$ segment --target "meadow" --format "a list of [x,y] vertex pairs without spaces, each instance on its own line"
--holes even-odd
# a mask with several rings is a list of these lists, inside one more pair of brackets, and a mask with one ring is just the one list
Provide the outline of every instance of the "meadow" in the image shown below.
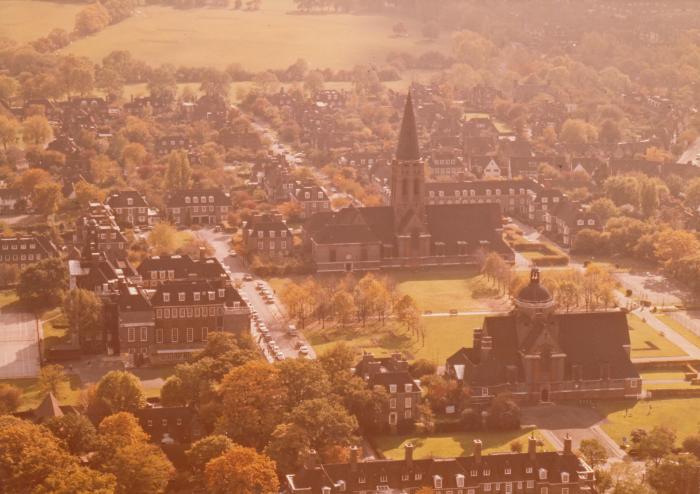
[[[417,55],[425,51],[445,48],[448,43],[447,35],[434,42],[423,38],[420,25],[411,20],[378,15],[326,14],[303,15],[296,12],[292,0],[264,0],[259,11],[207,8],[180,10],[162,6],[146,6],[138,8],[135,15],[92,36],[76,41],[63,51],[85,56],[97,61],[113,50],[129,50],[135,57],[155,65],[168,64],[191,66],[212,66],[222,68],[232,63],[240,63],[245,69],[255,71],[286,68],[300,58],[305,58],[311,67],[326,68],[351,68],[357,64],[384,65],[387,53],[394,51],[410,52]],[[392,26],[401,19],[408,28],[408,36],[397,37],[392,34]]]
[[20,43],[25,43],[47,35],[52,29],[61,28],[69,32],[73,30],[76,14],[83,6],[77,3],[66,3],[26,0],[0,0],[0,38],[6,37]]

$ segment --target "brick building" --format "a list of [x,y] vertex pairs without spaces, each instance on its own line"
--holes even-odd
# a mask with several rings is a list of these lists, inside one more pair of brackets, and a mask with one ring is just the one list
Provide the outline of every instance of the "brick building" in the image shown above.
[[166,206],[166,215],[167,219],[178,225],[190,225],[195,224],[210,225],[222,223],[227,217],[232,208],[231,196],[219,189],[188,189],[174,191],[168,198]]
[[289,256],[293,249],[293,238],[292,233],[281,214],[266,213],[264,214],[256,214],[243,223],[242,229],[243,235],[243,241],[247,254],[256,255],[262,255],[272,257]]
[[0,264],[15,265],[20,271],[29,265],[46,258],[58,256],[59,252],[56,246],[47,237],[39,235],[19,235],[10,237],[0,237]]

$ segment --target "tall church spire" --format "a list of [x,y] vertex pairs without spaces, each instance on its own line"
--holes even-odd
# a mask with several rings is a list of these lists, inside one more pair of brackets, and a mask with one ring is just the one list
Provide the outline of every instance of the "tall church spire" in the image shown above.
[[407,97],[401,126],[396,153],[396,159],[403,161],[416,161],[420,159],[420,155],[418,141],[415,118],[411,93],[409,89]]

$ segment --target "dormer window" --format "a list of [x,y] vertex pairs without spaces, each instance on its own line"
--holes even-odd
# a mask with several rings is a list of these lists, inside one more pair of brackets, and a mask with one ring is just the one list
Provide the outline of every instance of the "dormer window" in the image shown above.
[[475,477],[478,475],[478,470],[471,470],[470,472],[470,476]]
[[511,471],[512,472],[510,467],[506,467],[504,471],[505,475],[511,475]]
[[547,470],[543,468],[540,468],[539,471],[539,479],[542,480],[546,480],[547,478]]
[[218,294],[219,298],[223,298],[225,295],[225,289],[218,289]]
[[208,293],[209,299],[210,301],[214,301],[215,299],[215,292],[211,291],[209,292]]
[[562,483],[568,483],[570,479],[569,473],[567,472],[562,472],[561,475]]
[[367,481],[366,480],[364,476],[364,474],[360,474],[360,476],[358,478],[358,483],[363,484]]
[[180,302],[184,302],[185,300],[185,293],[183,292],[179,292],[178,295],[178,299]]
[[390,383],[389,388],[390,393],[396,393],[397,391],[397,385],[395,384],[391,384]]
[[380,482],[386,482],[388,481],[387,474],[385,473],[381,473],[380,476]]
[[331,488],[329,487],[324,487],[326,486],[322,487],[322,494],[331,494]]
[[457,474],[456,477],[456,483],[458,488],[462,488],[464,487],[465,479],[464,475],[460,474]]
[[414,480],[421,480],[422,478],[422,473],[416,473],[414,476]]
[[194,301],[200,301],[200,296],[202,295],[198,292],[194,292],[196,293],[193,293],[193,297]]
[[439,489],[441,489],[442,488],[443,480],[439,475],[435,475],[434,478],[434,488]]
[[339,480],[336,485],[338,489],[338,491],[343,492],[347,491],[346,490],[346,484],[344,480]]
[[163,295],[163,301],[167,303],[170,302],[170,293],[166,292],[164,292]]
[[485,476],[489,476],[490,474],[490,469],[487,468],[483,470],[483,475]]
[[190,204],[191,200],[189,196],[186,196],[185,198],[185,202],[186,204]]
[[206,202],[206,196],[201,196],[200,201],[203,204],[207,203]]
[[531,474],[533,470],[532,467],[528,467],[527,466],[526,471],[527,474]]
[[406,393],[410,393],[412,390],[412,384],[405,384],[404,386],[404,390]]
[[196,196],[193,197],[193,202],[194,204],[198,204],[199,202],[199,198]]
[[214,203],[214,196],[210,196],[208,197],[209,203]]

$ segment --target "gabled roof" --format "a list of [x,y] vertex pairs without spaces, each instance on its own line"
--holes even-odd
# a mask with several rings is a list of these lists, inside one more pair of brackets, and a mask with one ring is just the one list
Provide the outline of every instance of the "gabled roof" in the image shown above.
[[47,393],[42,401],[34,411],[35,419],[43,421],[55,417],[62,417],[64,414],[61,409],[58,401],[52,392]]

